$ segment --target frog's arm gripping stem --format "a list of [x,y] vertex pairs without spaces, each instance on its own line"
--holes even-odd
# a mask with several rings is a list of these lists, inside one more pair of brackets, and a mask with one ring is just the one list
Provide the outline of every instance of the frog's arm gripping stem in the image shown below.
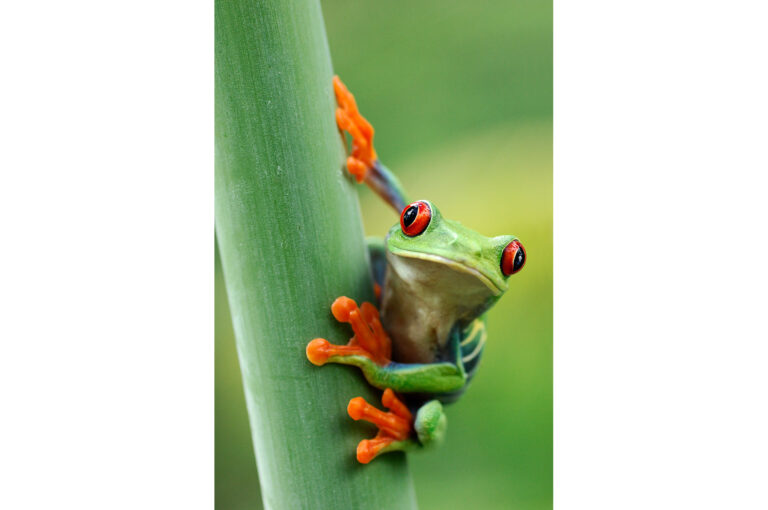
[[347,345],[335,345],[322,338],[313,339],[307,346],[306,353],[308,358],[313,364],[321,366],[327,363],[333,363],[357,366],[371,385],[380,389],[390,388],[399,393],[423,393],[436,394],[449,393],[461,390],[467,382],[467,377],[462,360],[459,334],[452,334],[450,338],[450,360],[423,364],[406,364],[391,361],[391,342],[380,322],[378,312],[371,303],[363,303],[359,309],[352,299],[340,296],[332,305],[332,312],[337,321],[350,323],[355,334]]
[[349,132],[352,138],[352,149],[347,161],[347,169],[355,177],[358,182],[363,182],[394,208],[398,214],[402,211],[409,202],[398,180],[379,160],[373,145],[374,128],[359,112],[354,97],[338,77],[334,75],[333,84],[338,106],[336,113],[336,121],[340,130]]
[[427,364],[400,364],[391,361],[392,348],[390,339],[382,327],[378,311],[371,303],[363,303],[359,308],[352,299],[343,296],[334,301],[331,310],[336,320],[350,324],[355,334],[346,345],[334,345],[321,338],[314,339],[306,346],[306,355],[313,364],[320,366],[326,363],[335,363],[351,365],[361,368],[367,380],[374,386],[384,390],[381,403],[390,411],[384,412],[367,403],[361,396],[350,400],[347,410],[351,418],[370,422],[377,426],[378,432],[374,438],[361,440],[357,448],[357,460],[365,465],[381,454],[392,451],[406,451],[438,444],[445,435],[446,419],[439,400],[434,399],[420,406],[416,415],[395,395],[394,391],[438,394],[459,391],[466,385],[467,377],[461,355],[461,337],[456,330],[450,340],[452,362],[442,362]]

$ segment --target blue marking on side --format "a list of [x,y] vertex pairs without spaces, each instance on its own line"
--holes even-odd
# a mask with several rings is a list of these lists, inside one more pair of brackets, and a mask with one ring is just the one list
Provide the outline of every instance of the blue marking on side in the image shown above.
[[453,392],[442,394],[436,396],[440,401],[447,404],[455,401],[465,392],[479,365],[484,348],[487,336],[485,318],[484,316],[471,322],[461,334],[460,347],[461,362],[467,377],[466,382],[462,388]]

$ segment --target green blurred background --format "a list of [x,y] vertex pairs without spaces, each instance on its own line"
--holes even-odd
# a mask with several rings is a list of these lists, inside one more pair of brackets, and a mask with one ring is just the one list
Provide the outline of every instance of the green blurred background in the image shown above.
[[[543,509],[552,507],[552,4],[547,1],[488,1],[484,2],[325,0],[322,4],[334,67],[356,97],[361,111],[376,127],[375,147],[383,162],[398,175],[412,199],[430,198],[447,218],[456,219],[485,235],[517,234],[529,255],[525,269],[511,279],[509,293],[489,312],[489,335],[481,367],[466,394],[448,409],[448,438],[440,450],[408,456],[421,510],[473,507],[480,509]],[[224,284],[217,253],[216,269],[215,394],[215,484],[217,509],[261,509],[258,480]],[[364,188],[359,189],[366,234],[382,236],[399,217]]]

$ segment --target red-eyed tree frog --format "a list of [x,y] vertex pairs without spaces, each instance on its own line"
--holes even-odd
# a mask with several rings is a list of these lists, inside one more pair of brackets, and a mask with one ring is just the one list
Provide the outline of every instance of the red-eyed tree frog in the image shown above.
[[400,222],[390,229],[385,240],[368,241],[374,284],[381,311],[369,302],[358,305],[348,297],[338,297],[330,308],[336,320],[351,324],[354,335],[347,345],[334,345],[319,337],[307,345],[306,354],[310,362],[319,366],[329,362],[357,366],[371,385],[383,390],[382,403],[390,412],[380,411],[360,397],[350,400],[347,411],[352,419],[373,422],[380,430],[374,438],[362,440],[357,447],[357,460],[363,464],[386,452],[418,449],[438,444],[445,437],[446,423],[443,404],[452,402],[464,392],[478,366],[486,340],[485,313],[507,290],[509,277],[520,271],[526,262],[526,252],[518,239],[511,235],[488,238],[444,217],[433,203],[427,200],[408,202],[397,179],[379,160],[373,147],[374,128],[360,115],[354,98],[337,76],[333,82],[337,103],[336,120],[340,130],[349,132],[352,138],[352,149],[346,163],[347,169],[360,182],[364,182],[400,213]]

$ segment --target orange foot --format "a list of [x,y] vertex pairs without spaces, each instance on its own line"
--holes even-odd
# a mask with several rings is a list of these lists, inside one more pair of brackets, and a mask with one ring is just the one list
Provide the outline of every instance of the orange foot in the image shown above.
[[362,397],[357,397],[350,400],[347,410],[350,417],[356,421],[362,419],[376,425],[380,430],[374,438],[360,441],[357,448],[357,459],[360,463],[367,464],[394,442],[407,440],[413,431],[413,416],[406,406],[397,398],[392,390],[388,388],[383,392],[382,403],[391,412],[384,412],[367,403]]
[[365,356],[381,366],[387,365],[391,358],[391,342],[381,323],[378,310],[370,303],[364,302],[359,309],[354,300],[343,296],[336,299],[332,305],[331,310],[334,317],[340,322],[348,322],[355,333],[347,345],[335,345],[322,338],[316,338],[307,345],[306,354],[309,361],[318,366],[322,366],[332,357],[357,356]]
[[377,158],[373,145],[374,128],[359,112],[354,97],[340,80],[338,76],[334,76],[333,81],[334,89],[338,105],[336,112],[337,124],[340,130],[349,132],[353,139],[351,155],[347,158],[347,167],[349,172],[355,176],[357,182],[362,182],[366,177],[370,168],[372,168]]

